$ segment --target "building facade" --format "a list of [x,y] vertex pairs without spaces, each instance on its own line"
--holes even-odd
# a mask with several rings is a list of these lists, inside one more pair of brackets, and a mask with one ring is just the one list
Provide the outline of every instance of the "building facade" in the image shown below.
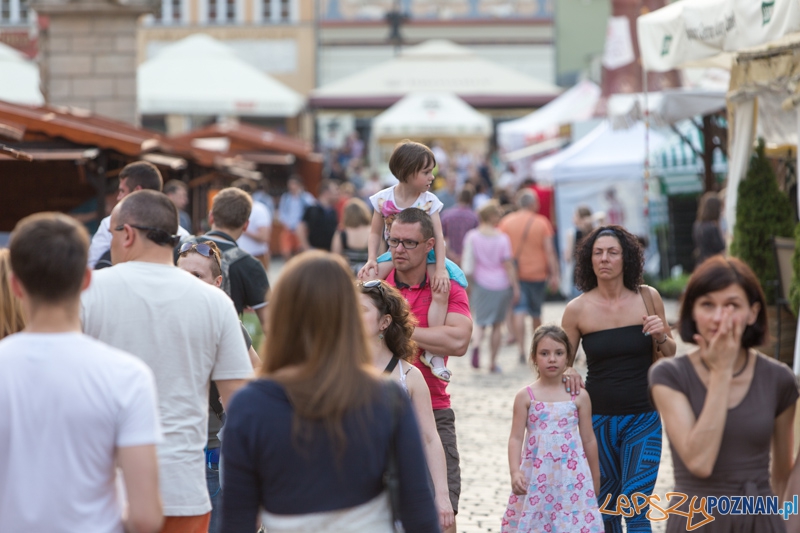
[[271,76],[304,95],[314,88],[316,83],[316,50],[314,0],[158,0],[158,9],[155,14],[146,18],[139,32],[138,55],[140,63],[154,56],[164,46],[195,33],[205,33],[223,42],[234,49],[240,57]]

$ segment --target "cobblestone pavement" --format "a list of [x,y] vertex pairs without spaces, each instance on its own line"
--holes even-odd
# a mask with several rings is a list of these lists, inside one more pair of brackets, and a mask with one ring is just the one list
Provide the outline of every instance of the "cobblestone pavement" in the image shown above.
[[[455,414],[462,473],[462,490],[457,521],[458,533],[500,532],[500,520],[505,510],[510,489],[507,455],[507,444],[511,423],[513,399],[516,391],[535,380],[534,373],[528,366],[518,363],[516,346],[502,347],[498,360],[503,374],[489,374],[488,369],[488,337],[482,347],[480,370],[471,369],[469,357],[450,359],[448,365],[454,373],[449,389]],[[656,488],[656,493],[662,496],[674,486],[670,452],[665,440]],[[546,303],[543,310],[543,322],[559,323],[564,309],[565,303]],[[677,303],[668,301],[666,305],[668,320],[672,323],[677,319]],[[653,522],[653,532],[658,533],[665,531],[665,522]],[[575,366],[585,373],[585,359],[580,354]],[[679,340],[678,354],[685,350]],[[529,330],[527,338],[529,343],[532,334]]]

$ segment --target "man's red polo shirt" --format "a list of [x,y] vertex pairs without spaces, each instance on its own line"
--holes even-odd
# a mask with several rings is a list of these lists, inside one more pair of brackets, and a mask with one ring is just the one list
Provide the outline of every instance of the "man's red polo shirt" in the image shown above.
[[[426,279],[418,286],[408,286],[401,283],[399,287],[395,279],[395,269],[387,277],[386,281],[397,288],[408,302],[412,314],[418,319],[418,327],[428,328],[428,311],[432,301],[431,288]],[[433,410],[437,410],[450,408],[450,395],[445,391],[448,383],[435,377],[429,368],[418,359],[414,364],[422,373],[430,390]],[[468,296],[464,288],[451,280],[447,313],[461,314],[471,318]],[[445,356],[445,363],[447,360],[446,354],[436,354]]]

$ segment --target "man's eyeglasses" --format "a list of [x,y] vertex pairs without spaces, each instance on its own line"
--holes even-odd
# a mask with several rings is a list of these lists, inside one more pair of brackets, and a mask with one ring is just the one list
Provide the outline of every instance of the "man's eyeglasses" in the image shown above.
[[[135,229],[147,232],[146,237],[157,244],[163,245],[176,246],[180,240],[180,236],[171,234],[166,230],[159,228],[130,224],[127,225]],[[114,228],[115,231],[123,231],[126,224],[122,224]]]
[[397,248],[401,243],[406,250],[410,250],[416,248],[420,243],[417,241],[392,238],[388,238],[387,241],[388,246],[392,248]]

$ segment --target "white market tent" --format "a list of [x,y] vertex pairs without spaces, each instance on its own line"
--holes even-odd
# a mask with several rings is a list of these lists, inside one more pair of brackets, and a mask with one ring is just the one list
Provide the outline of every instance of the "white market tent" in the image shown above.
[[304,97],[238,57],[231,48],[205,34],[195,34],[164,48],[159,54],[140,65],[138,69],[137,90],[139,114],[216,115],[291,117],[296,116],[304,107]]
[[[637,18],[638,39],[643,68],[650,71],[665,71],[678,67],[705,65],[722,66],[731,70],[735,53],[747,49],[757,55],[772,47],[779,48],[786,46],[786,40],[791,41],[793,32],[800,32],[800,2],[795,0],[760,2],[749,0],[681,0]],[[731,92],[734,97],[729,106],[729,123],[732,134],[729,139],[729,166],[726,204],[726,217],[732,230],[735,219],[738,185],[746,172],[752,150],[757,123],[765,122],[762,128],[786,115],[775,102],[778,91],[761,91],[759,106],[755,106],[757,90],[736,93],[738,82],[733,75],[731,81]],[[760,67],[764,76],[769,77],[769,67]],[[767,120],[756,120],[756,108],[759,117]]]
[[29,60],[19,51],[0,42],[0,80],[6,81],[0,81],[0,100],[18,104],[37,106],[44,105],[45,101],[40,89],[40,74],[38,66],[35,62]]
[[647,94],[645,99],[644,93],[616,94],[610,96],[607,105],[608,116],[615,128],[626,127],[644,120],[645,108],[649,110],[651,124],[656,127],[665,127],[687,119],[723,110],[726,106],[726,91],[718,89],[695,89],[675,88]]
[[449,92],[455,94],[473,106],[505,104],[511,106],[542,106],[562,92],[559,87],[517,72],[511,69],[480,58],[471,50],[446,40],[430,40],[416,46],[406,48],[398,57],[313,90],[310,99],[311,105],[318,108],[355,107],[388,107],[407,94],[417,91]]
[[[649,226],[645,212],[644,191],[645,129],[643,124],[639,123],[628,129],[614,130],[606,120],[588,134],[562,151],[533,163],[533,175],[536,180],[553,184],[558,228],[572,228],[573,213],[578,205],[587,205],[595,212],[606,212],[608,223],[620,223],[634,234],[649,235]],[[650,152],[660,149],[666,140],[665,135],[657,130],[650,130]],[[560,232],[559,236],[561,249],[566,249],[566,232]],[[562,263],[562,272],[570,272]],[[567,288],[570,280],[564,280]]]
[[488,149],[488,140],[492,134],[492,122],[489,117],[479,112],[451,93],[420,92],[407,95],[373,120],[371,133],[373,165],[378,165],[387,161],[395,145],[404,138],[421,139],[434,139],[440,142],[446,150],[454,151],[457,146],[479,153],[485,154]]
[[800,31],[800,3],[795,0],[760,1],[752,0],[681,0],[637,18],[637,31],[642,64],[645,70],[662,72],[713,58],[721,53],[737,51],[773,41],[788,33]]
[[421,92],[409,94],[374,119],[372,125],[372,135],[379,137],[477,137],[486,138],[492,135],[492,122],[489,117],[477,111],[454,94],[444,93]]
[[587,120],[592,117],[601,93],[600,87],[590,81],[586,80],[580,82],[538,110],[521,118],[501,123],[497,128],[497,144],[505,154],[507,160],[515,159],[510,153],[559,136],[560,125]]

